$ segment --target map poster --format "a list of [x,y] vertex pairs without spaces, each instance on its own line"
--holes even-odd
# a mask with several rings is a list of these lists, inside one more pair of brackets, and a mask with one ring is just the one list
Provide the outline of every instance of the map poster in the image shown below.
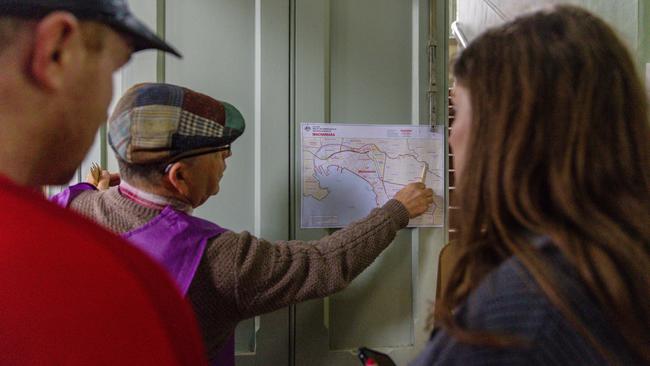
[[372,209],[382,206],[407,184],[420,181],[424,177],[426,186],[434,190],[435,200],[430,210],[409,222],[409,227],[438,227],[443,225],[444,213],[444,183],[443,174],[444,140],[441,132],[432,130],[430,126],[403,125],[368,125],[313,123],[301,123],[301,228],[339,228],[368,215]]

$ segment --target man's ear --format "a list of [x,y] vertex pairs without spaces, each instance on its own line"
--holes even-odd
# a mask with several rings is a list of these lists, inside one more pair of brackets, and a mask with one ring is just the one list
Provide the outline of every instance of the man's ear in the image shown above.
[[166,177],[169,183],[174,189],[177,192],[184,197],[189,197],[189,191],[188,172],[186,164],[183,162],[176,162],[171,165],[166,174]]
[[65,87],[66,73],[73,69],[78,68],[80,47],[84,47],[79,22],[72,14],[65,12],[53,12],[37,23],[34,34],[34,45],[29,67],[34,80],[46,89],[57,90]]

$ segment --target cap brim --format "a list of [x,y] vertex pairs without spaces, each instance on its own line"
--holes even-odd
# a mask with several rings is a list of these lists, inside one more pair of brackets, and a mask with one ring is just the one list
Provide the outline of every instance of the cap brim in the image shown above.
[[133,42],[134,52],[149,49],[158,49],[172,54],[182,59],[182,55],[172,46],[160,38],[142,22],[130,14],[128,14],[110,22],[111,26],[131,37]]

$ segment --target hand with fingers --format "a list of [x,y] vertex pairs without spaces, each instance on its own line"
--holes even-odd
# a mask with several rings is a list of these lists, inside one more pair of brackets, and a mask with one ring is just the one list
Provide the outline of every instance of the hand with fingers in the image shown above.
[[120,177],[119,173],[115,173],[111,174],[108,170],[103,170],[96,162],[91,165],[90,171],[86,177],[86,182],[91,184],[95,186],[100,190],[105,190],[120,183]]
[[434,194],[432,189],[428,188],[421,182],[408,184],[397,193],[394,198],[395,199],[403,204],[407,210],[410,218],[414,218],[422,214],[430,207],[434,200]]

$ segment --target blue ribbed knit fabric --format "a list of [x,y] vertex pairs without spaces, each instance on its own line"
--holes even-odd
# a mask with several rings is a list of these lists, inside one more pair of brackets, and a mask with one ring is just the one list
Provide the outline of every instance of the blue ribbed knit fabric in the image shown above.
[[[457,309],[456,317],[459,324],[470,329],[491,331],[500,334],[514,335],[528,341],[529,346],[514,348],[500,348],[468,345],[457,341],[442,329],[433,332],[431,339],[418,357],[412,362],[410,366],[441,365],[599,365],[607,364],[606,360],[550,302],[518,259],[513,257],[507,260],[487,276],[479,286],[471,293],[466,302]],[[568,297],[572,307],[590,331],[617,358],[616,362],[625,365],[642,364],[634,359],[622,341],[621,336],[610,324],[570,267],[563,258],[556,246],[546,239],[537,244],[541,254],[555,268],[561,289]]]

